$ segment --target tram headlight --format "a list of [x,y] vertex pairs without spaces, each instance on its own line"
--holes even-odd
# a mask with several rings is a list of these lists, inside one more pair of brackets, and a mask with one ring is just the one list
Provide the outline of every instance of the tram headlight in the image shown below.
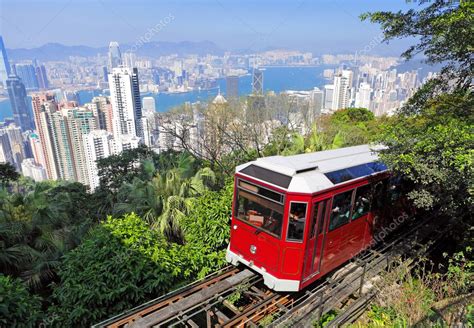
[[251,245],[250,248],[251,255],[252,254],[256,254],[257,248],[255,245]]

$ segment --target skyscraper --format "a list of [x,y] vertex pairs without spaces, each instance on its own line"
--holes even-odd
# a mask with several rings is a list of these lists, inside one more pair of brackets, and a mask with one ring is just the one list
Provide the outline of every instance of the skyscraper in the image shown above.
[[258,68],[254,68],[253,70],[252,81],[252,94],[257,95],[262,95],[263,93],[263,71],[259,70]]
[[313,114],[316,116],[321,114],[321,111],[323,107],[323,103],[324,95],[323,91],[316,87],[310,92],[311,97],[310,100],[310,104],[313,110]]
[[121,68],[114,68],[111,75],[109,73],[109,83],[113,113],[114,129],[114,137],[117,138],[124,135],[136,136],[144,140],[142,124],[142,112],[140,95],[139,91],[138,72],[136,68],[131,69],[129,68],[119,67]]
[[6,85],[8,92],[14,118],[16,125],[24,131],[30,130],[34,130],[34,125],[33,120],[31,117],[27,103],[27,95],[25,87],[20,79],[16,76],[11,75],[6,81]]
[[96,119],[93,114],[93,111],[85,108],[75,108],[67,110],[67,119],[69,138],[74,164],[75,180],[87,185],[89,185],[86,158],[83,143],[84,136],[97,128],[96,123]]
[[113,68],[119,67],[122,63],[122,58],[121,53],[118,42],[112,41],[109,45],[109,51],[108,55],[109,67],[108,66],[109,72],[111,72]]
[[11,147],[8,135],[5,131],[0,130],[0,163],[10,163],[13,165],[15,164]]
[[[48,167],[47,166],[44,154],[43,149],[39,135],[35,133],[31,133],[29,136],[30,145],[33,155],[34,160],[37,165],[41,165],[44,168]],[[46,174],[46,169],[45,172]]]
[[332,109],[333,99],[334,89],[334,85],[330,84],[332,85],[325,85],[324,88],[324,104],[322,108],[331,110]]
[[370,86],[370,84],[363,82],[360,85],[359,90],[356,94],[355,101],[355,107],[360,107],[365,108],[370,110],[370,106],[372,90]]
[[226,79],[226,95],[229,100],[232,99],[238,99],[239,93],[238,89],[239,77],[237,76],[227,76]]
[[56,158],[58,150],[54,141],[56,131],[52,131],[51,114],[57,111],[58,107],[52,94],[36,94],[32,96],[32,103],[35,120],[36,129],[38,133],[44,159],[45,168],[48,179],[56,180],[60,179],[59,168],[58,169]]
[[91,109],[97,121],[97,129],[106,130],[113,134],[113,121],[112,106],[108,97],[104,96],[95,96],[91,101],[91,102],[85,105],[87,108]]
[[343,70],[340,74],[337,74],[334,78],[334,90],[332,104],[332,109],[335,110],[346,108],[350,106],[350,102],[351,98],[350,95],[352,80],[352,71],[347,70]]
[[86,164],[88,177],[87,178],[89,185],[92,190],[96,189],[99,185],[99,181],[97,165],[96,161],[100,159],[105,158],[113,154],[112,149],[112,145],[113,139],[112,134],[104,130],[93,130],[88,134],[84,135],[83,143],[85,155],[85,162]]
[[20,171],[22,161],[26,158],[25,148],[23,136],[20,127],[14,125],[10,125],[2,130],[2,133],[6,133],[8,137],[13,162],[11,163]]
[[31,64],[16,64],[15,67],[17,76],[21,79],[27,90],[37,90],[39,89],[39,85],[36,73],[35,67]]
[[10,67],[8,59],[2,36],[0,36],[0,84],[2,84],[3,88],[6,88],[6,81],[9,76],[11,73]]
[[37,79],[39,88],[44,90],[49,88],[49,83],[46,72],[46,69],[44,65],[38,65],[36,66],[35,67],[36,77]]

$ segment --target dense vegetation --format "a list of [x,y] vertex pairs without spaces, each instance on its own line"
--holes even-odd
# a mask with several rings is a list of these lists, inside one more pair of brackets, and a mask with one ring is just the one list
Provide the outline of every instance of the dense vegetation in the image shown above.
[[[17,311],[32,314],[23,316],[24,322],[17,321],[16,326],[33,326],[39,323],[56,326],[87,326],[135,306],[212,272],[224,265],[225,250],[229,240],[229,222],[232,199],[232,177],[228,174],[241,159],[242,153],[232,152],[225,155],[218,171],[211,170],[211,164],[184,152],[169,152],[158,155],[144,146],[98,161],[101,186],[91,194],[84,185],[64,181],[35,183],[12,173],[11,168],[6,164],[3,175],[4,186],[0,194],[0,269],[6,279],[0,281],[5,289],[18,290],[16,298],[6,299],[8,308],[15,307],[24,298],[30,298],[31,302],[25,302]],[[265,155],[290,154],[340,147],[368,142],[377,126],[376,119],[366,109],[346,109],[321,120],[319,130],[303,136],[287,127],[279,127],[262,150]],[[247,151],[244,157],[249,161],[257,156],[257,152]],[[9,323],[13,317],[6,317]]]
[[[200,157],[184,143],[182,152],[154,153],[145,146],[98,161],[101,186],[92,193],[79,183],[49,181],[37,183],[19,176],[9,164],[0,165],[0,326],[33,327],[38,325],[64,327],[70,326],[85,327],[158,296],[223,266],[225,249],[228,242],[232,192],[231,174],[236,164],[264,155],[287,155],[354,145],[375,141],[388,146],[381,156],[392,169],[413,182],[415,187],[409,195],[417,207],[434,212],[439,219],[458,218],[459,224],[452,237],[453,247],[449,247],[444,267],[421,274],[410,271],[393,282],[402,289],[396,296],[385,294],[385,303],[376,303],[368,314],[367,324],[395,325],[401,323],[415,323],[427,316],[434,305],[472,292],[472,245],[473,137],[472,51],[473,47],[473,3],[468,1],[455,2],[437,0],[427,3],[421,1],[421,9],[406,12],[366,14],[365,18],[381,24],[387,39],[416,35],[420,36],[419,43],[403,54],[408,58],[421,51],[430,62],[447,64],[437,79],[430,80],[394,117],[375,118],[367,109],[351,108],[320,117],[303,136],[289,124],[273,127],[268,138],[259,138],[263,130],[234,124],[232,107],[222,111],[211,108],[210,128],[215,128],[215,135],[205,143],[208,156]],[[407,299],[415,299],[419,307],[403,307]],[[225,134],[222,127],[231,126],[232,134]]]

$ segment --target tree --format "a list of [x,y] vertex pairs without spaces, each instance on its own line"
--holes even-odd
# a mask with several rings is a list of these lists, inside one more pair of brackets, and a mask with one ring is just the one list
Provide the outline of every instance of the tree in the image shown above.
[[387,121],[377,141],[389,147],[382,154],[382,159],[395,171],[402,174],[414,183],[415,189],[409,195],[419,207],[437,210],[441,213],[452,215],[469,216],[472,210],[473,184],[472,163],[474,143],[472,131],[474,124],[472,111],[474,107],[472,89],[474,59],[472,50],[474,46],[474,3],[470,1],[451,1],[435,0],[430,2],[419,0],[419,9],[411,9],[405,12],[379,12],[363,14],[362,19],[367,19],[380,24],[384,32],[385,40],[408,37],[414,37],[419,41],[404,52],[403,56],[408,59],[419,53],[425,54],[428,63],[442,63],[443,67],[438,78],[428,81],[399,111],[397,116]]
[[85,241],[77,248],[65,255],[63,264],[59,273],[61,280],[54,290],[53,297],[54,304],[49,309],[49,316],[58,318],[54,323],[59,327],[85,327],[138,305],[148,300],[159,296],[185,283],[204,276],[225,263],[221,253],[219,257],[209,246],[191,243],[184,245],[168,243],[159,232],[151,229],[147,223],[135,214],[130,214],[120,218],[109,218],[93,230]]
[[41,304],[39,297],[35,295],[31,295],[20,280],[0,274],[0,326],[5,327],[37,327],[42,317]]
[[457,86],[465,90],[469,88],[472,82],[474,63],[473,49],[474,43],[474,2],[467,0],[454,1],[440,0],[427,1],[423,0],[418,0],[420,8],[405,11],[365,13],[360,17],[364,20],[368,19],[372,22],[380,24],[384,34],[385,41],[400,38],[415,37],[419,42],[411,46],[401,55],[408,60],[421,53],[426,56],[428,63],[443,63],[440,79],[444,88],[453,79]]
[[183,243],[183,238],[180,226],[180,221],[187,215],[190,210],[190,199],[199,196],[206,190],[215,185],[216,179],[214,172],[208,168],[202,168],[193,176],[188,179],[189,169],[185,165],[174,169],[170,170],[163,174],[158,173],[150,179],[144,181],[136,177],[131,183],[127,183],[122,186],[118,192],[117,197],[117,202],[114,207],[115,214],[119,215],[134,212],[142,217],[153,227],[157,229],[167,237],[169,241]]
[[6,163],[0,163],[0,182],[3,187],[6,187],[9,182],[15,181],[19,179],[20,175],[16,170],[14,166],[8,162]]
[[474,189],[473,161],[474,149],[473,121],[470,113],[474,107],[474,95],[461,93],[452,94],[444,94],[432,99],[419,109],[420,114],[411,116],[399,115],[388,121],[379,137],[381,142],[389,148],[382,152],[382,158],[393,169],[414,182],[414,189],[408,194],[418,207],[428,209],[435,209],[445,214],[463,216],[472,212],[472,193]]

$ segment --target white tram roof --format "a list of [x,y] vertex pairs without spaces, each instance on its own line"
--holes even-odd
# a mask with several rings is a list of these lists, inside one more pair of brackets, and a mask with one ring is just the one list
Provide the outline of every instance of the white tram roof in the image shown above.
[[377,152],[383,148],[379,146],[360,145],[360,146],[349,147],[331,150],[288,156],[274,156],[259,158],[257,160],[236,167],[236,172],[273,185],[280,188],[285,189],[290,192],[313,193],[336,186],[336,184],[377,173],[386,170],[386,166],[378,161],[378,157]]

